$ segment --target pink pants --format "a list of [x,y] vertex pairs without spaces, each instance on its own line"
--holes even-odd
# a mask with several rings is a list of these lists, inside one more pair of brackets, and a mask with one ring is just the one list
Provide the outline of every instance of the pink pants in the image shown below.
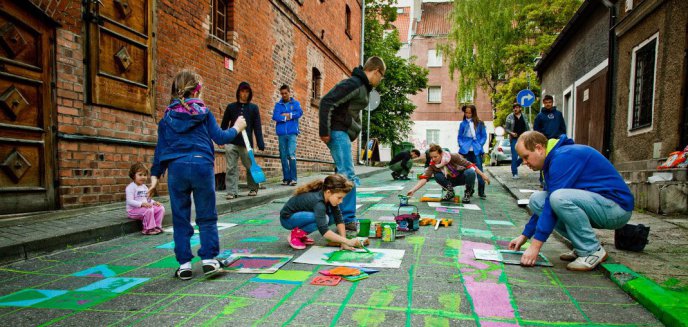
[[149,208],[142,207],[128,210],[128,217],[132,219],[142,220],[144,230],[148,230],[157,227],[161,227],[165,211],[164,207],[162,205],[158,206],[155,205]]

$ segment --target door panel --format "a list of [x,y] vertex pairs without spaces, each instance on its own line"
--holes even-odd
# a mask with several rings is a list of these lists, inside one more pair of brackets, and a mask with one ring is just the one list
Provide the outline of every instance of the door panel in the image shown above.
[[605,69],[587,81],[576,88],[576,107],[575,142],[579,144],[586,144],[602,152],[604,133],[604,125],[606,102],[606,83],[607,69]]
[[0,3],[0,214],[7,214],[54,209],[56,205],[54,182],[53,136],[51,130],[53,115],[52,116],[51,88],[52,74],[50,62],[55,30],[39,17],[27,11],[15,2],[7,1]]
[[89,12],[93,18],[89,24],[89,50],[91,62],[90,70],[91,88],[91,103],[142,113],[151,113],[153,92],[152,88],[151,57],[152,31],[150,22],[152,17],[151,1],[105,0],[98,2],[91,2]]

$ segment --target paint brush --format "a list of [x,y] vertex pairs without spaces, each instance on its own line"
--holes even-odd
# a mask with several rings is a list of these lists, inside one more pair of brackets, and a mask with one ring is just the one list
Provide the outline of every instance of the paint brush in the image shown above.
[[362,241],[359,241],[361,247],[364,251],[368,253],[372,253],[371,251],[364,246]]

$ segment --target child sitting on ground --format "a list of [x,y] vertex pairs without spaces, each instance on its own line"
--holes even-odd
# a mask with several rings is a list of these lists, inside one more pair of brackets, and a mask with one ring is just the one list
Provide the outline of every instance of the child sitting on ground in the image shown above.
[[155,235],[162,232],[162,222],[165,211],[164,207],[158,202],[147,197],[148,189],[145,183],[149,173],[146,167],[142,163],[138,162],[131,166],[129,173],[129,177],[133,180],[126,188],[126,208],[128,217],[132,219],[142,220],[143,226],[142,234],[147,235]]
[[[356,247],[361,247],[361,243],[355,239],[351,240],[346,238],[345,227],[339,205],[343,199],[353,188],[353,183],[347,180],[343,175],[333,174],[322,180],[316,180],[297,188],[293,197],[289,199],[280,212],[280,223],[286,229],[291,230],[289,238],[289,244],[292,248],[300,250],[305,249],[307,244],[313,244],[314,240],[307,236],[317,229],[325,239],[339,243],[342,249],[352,250]],[[333,232],[328,227],[336,223],[337,233]]]

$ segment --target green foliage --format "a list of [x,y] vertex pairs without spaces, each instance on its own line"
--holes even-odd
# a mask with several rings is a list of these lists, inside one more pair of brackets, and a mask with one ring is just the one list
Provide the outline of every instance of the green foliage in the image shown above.
[[[376,1],[366,1],[365,36],[364,53],[366,59],[372,56],[379,56],[385,61],[387,69],[383,81],[377,88],[381,95],[381,102],[379,107],[371,113],[370,133],[372,138],[377,138],[381,143],[396,144],[406,139],[411,127],[410,117],[416,107],[408,98],[407,95],[414,94],[427,87],[427,69],[414,64],[409,60],[397,57],[396,53],[402,47],[397,30],[385,35],[384,31],[391,28],[390,23],[396,19],[396,8],[390,6],[397,0],[378,0]],[[366,139],[367,112],[363,112],[363,137]]]
[[455,1],[451,16],[452,26],[448,39],[448,43],[441,48],[449,62],[449,67],[453,74],[460,73],[458,95],[477,86],[486,88],[496,109],[495,126],[501,125],[508,114],[512,111],[511,106],[518,91],[528,87],[528,74],[530,74],[530,86],[536,95],[541,92],[534,71],[535,59],[550,47],[562,29],[581,5],[582,0],[462,0]]

